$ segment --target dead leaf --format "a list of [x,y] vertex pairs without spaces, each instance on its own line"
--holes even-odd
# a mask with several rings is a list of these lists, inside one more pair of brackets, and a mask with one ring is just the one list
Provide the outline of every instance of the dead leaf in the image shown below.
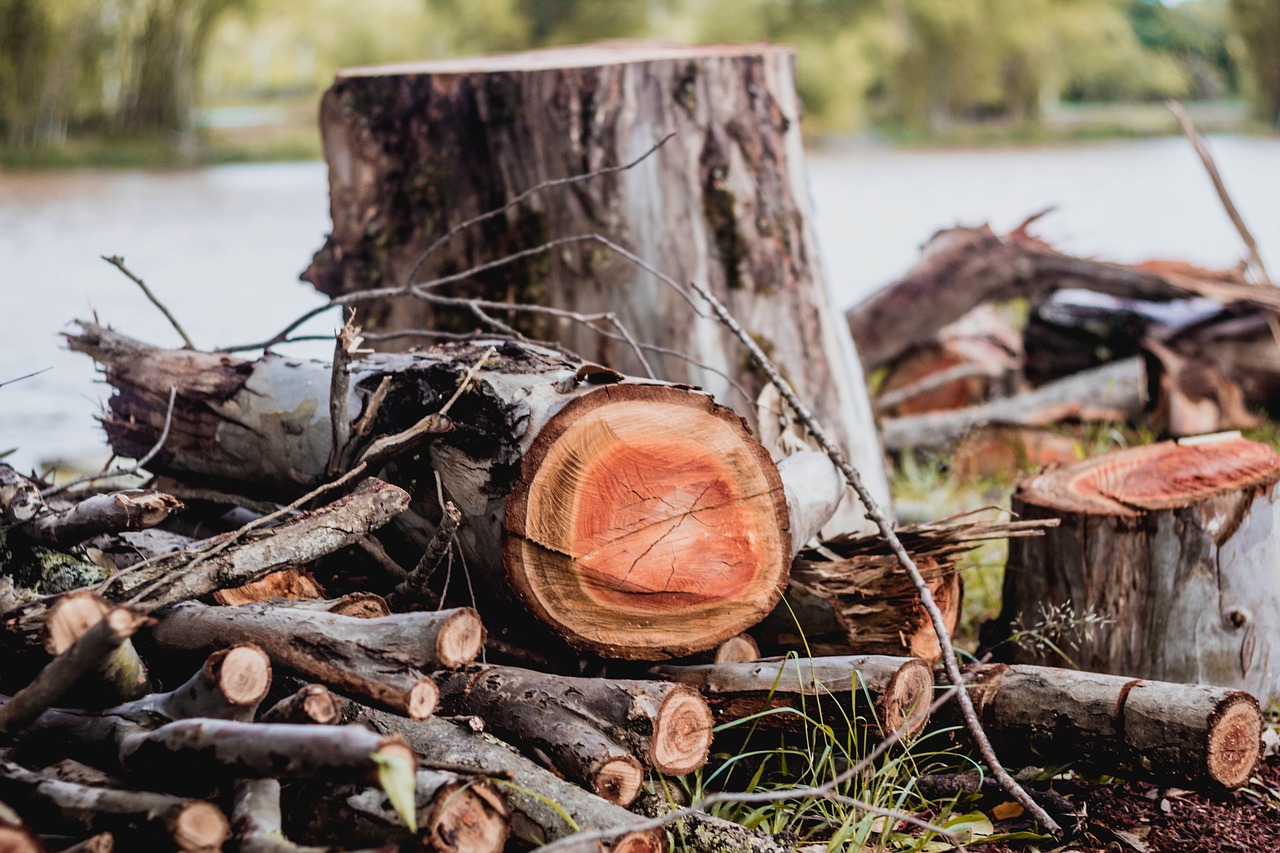
[[990,813],[993,818],[997,820],[1005,820],[1021,816],[1025,810],[1023,806],[1015,801],[1009,801],[1000,804],[991,809]]

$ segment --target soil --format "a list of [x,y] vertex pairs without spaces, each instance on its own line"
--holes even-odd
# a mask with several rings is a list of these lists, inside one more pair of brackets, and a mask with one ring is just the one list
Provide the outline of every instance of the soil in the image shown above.
[[[1206,793],[1161,788],[1143,783],[1118,782],[1102,784],[1073,780],[1055,780],[1050,788],[1084,809],[1086,825],[1082,832],[1065,844],[1036,843],[969,845],[971,849],[985,853],[1027,853],[1032,850],[1074,853],[1269,853],[1280,850],[1280,755],[1266,758],[1248,785],[1238,791]],[[997,833],[1030,829],[1024,817],[994,822]]]

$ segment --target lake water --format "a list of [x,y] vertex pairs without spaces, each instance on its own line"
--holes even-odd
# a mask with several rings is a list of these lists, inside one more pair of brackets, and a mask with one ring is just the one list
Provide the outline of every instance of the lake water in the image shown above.
[[[83,464],[105,458],[101,434],[93,420],[107,394],[88,358],[62,350],[59,337],[73,319],[94,317],[143,340],[178,346],[179,338],[137,288],[98,256],[117,254],[158,294],[202,349],[263,339],[321,300],[297,278],[328,230],[326,172],[320,163],[227,166],[187,171],[0,174],[0,381],[50,367],[39,376],[0,388],[0,450],[19,448],[8,460],[22,469],[60,458]],[[1244,252],[1193,152],[1178,138],[1012,149],[905,150],[855,146],[808,155],[817,226],[833,300],[845,307],[893,279],[913,262],[920,243],[941,226],[986,223],[1004,231],[1039,209],[1058,207],[1037,229],[1064,250],[1113,259],[1179,258],[1210,266],[1230,266]],[[1224,176],[1274,275],[1280,272],[1280,139],[1217,137],[1210,141]],[[309,327],[317,333],[329,333],[337,321],[323,316]]]

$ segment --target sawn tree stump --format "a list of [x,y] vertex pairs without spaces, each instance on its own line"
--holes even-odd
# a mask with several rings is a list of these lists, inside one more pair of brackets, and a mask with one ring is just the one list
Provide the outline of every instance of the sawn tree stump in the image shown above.
[[[328,295],[428,281],[555,240],[594,234],[605,236],[677,282],[700,281],[722,301],[785,372],[794,388],[847,451],[876,498],[888,503],[888,480],[860,365],[845,324],[830,309],[810,218],[791,48],[759,44],[685,47],[644,43],[610,43],[515,54],[343,70],[321,100],[321,128],[330,177],[332,233],[303,276]],[[648,272],[596,242],[574,242],[432,292],[527,303],[594,315],[609,311],[643,343],[658,379],[698,385],[754,421],[763,379],[729,331]],[[645,375],[642,363],[613,327],[610,338],[560,317],[502,312],[501,317],[535,339],[558,340],[580,355],[630,375]],[[464,309],[402,298],[365,304],[361,318],[377,329],[474,328],[475,316]],[[636,167],[534,194],[498,217],[457,235],[418,265],[425,250],[448,230],[542,183],[628,164],[670,133],[672,138]],[[760,419],[761,439],[778,459],[795,434],[775,412]],[[851,500],[838,533],[859,529],[860,509]]]
[[1265,702],[1280,698],[1280,505],[1274,485],[1280,477],[1280,458],[1270,447],[1229,435],[1127,448],[1024,479],[1014,497],[1014,512],[1024,519],[1059,518],[1062,524],[1042,537],[1011,541],[1004,590],[1004,607],[991,638],[1020,634],[1019,641],[1006,647],[1018,663],[1062,663],[1061,652],[1081,669],[1173,682],[1192,682],[1246,690]]

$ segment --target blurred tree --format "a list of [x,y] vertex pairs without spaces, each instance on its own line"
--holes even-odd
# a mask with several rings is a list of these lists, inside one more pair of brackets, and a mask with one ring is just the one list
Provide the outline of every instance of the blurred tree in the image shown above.
[[1199,99],[1221,98],[1239,93],[1239,70],[1229,48],[1231,34],[1228,10],[1225,4],[1216,0],[1201,0],[1170,6],[1159,0],[1130,0],[1127,12],[1134,32],[1143,46],[1171,57],[1181,65],[1189,80],[1191,97]]
[[1259,118],[1280,129],[1280,0],[1231,0],[1232,18],[1236,29],[1245,46],[1247,68],[1251,71],[1255,105]]

